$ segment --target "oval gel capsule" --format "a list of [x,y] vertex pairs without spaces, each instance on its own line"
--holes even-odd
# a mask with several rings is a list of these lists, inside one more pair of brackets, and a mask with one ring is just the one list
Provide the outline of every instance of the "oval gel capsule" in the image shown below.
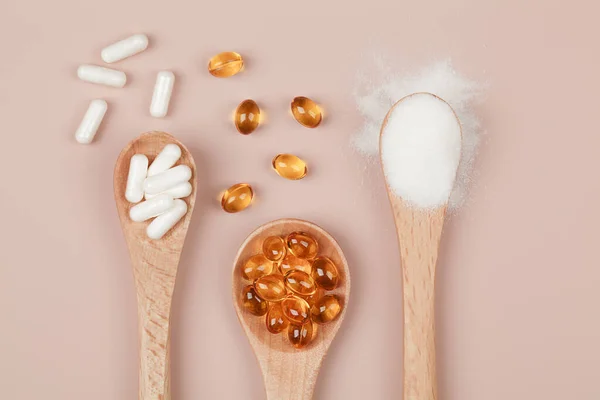
[[92,100],[76,132],[75,137],[76,141],[82,144],[88,144],[92,142],[107,110],[107,101],[100,99]]
[[151,195],[160,193],[172,188],[184,182],[189,181],[192,175],[191,169],[186,165],[178,165],[168,170],[156,175],[149,177],[145,179],[143,189],[146,193]]
[[165,171],[172,167],[178,161],[181,156],[181,150],[179,146],[175,144],[167,144],[154,160],[148,169],[148,176],[152,176]]
[[172,92],[175,78],[174,74],[170,71],[162,71],[158,73],[151,102],[150,111],[151,116],[159,118],[165,117],[167,113]]
[[77,69],[77,74],[80,79],[87,82],[105,85],[120,88],[124,86],[126,82],[126,76],[124,72],[94,65],[82,65]]
[[149,238],[154,239],[160,239],[172,228],[176,225],[179,220],[187,213],[187,204],[182,200],[178,199],[174,200],[174,204],[172,208],[155,218],[148,226],[146,231]]
[[144,34],[136,34],[106,47],[101,51],[101,57],[104,62],[108,63],[112,63],[126,58],[141,52],[147,48],[148,44],[148,37]]
[[150,199],[155,197],[161,194],[169,194],[175,199],[188,197],[192,192],[192,185],[188,182],[184,182],[165,191],[158,194],[150,194],[146,193],[145,196],[146,199]]
[[173,207],[174,203],[173,197],[168,194],[160,194],[153,198],[140,203],[130,209],[130,217],[133,222],[141,222],[159,215]]
[[148,160],[146,156],[142,154],[136,154],[131,157],[125,194],[127,200],[132,203],[137,203],[142,200],[144,193],[144,181],[146,177],[148,165]]

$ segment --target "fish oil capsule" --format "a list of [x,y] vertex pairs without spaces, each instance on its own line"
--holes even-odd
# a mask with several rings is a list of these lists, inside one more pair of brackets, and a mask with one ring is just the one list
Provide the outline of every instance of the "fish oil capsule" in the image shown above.
[[310,296],[316,292],[316,286],[313,280],[310,275],[304,272],[296,270],[292,270],[285,275],[285,283],[286,287],[296,294],[303,296]]
[[221,205],[223,210],[229,213],[235,213],[246,209],[251,203],[253,199],[253,190],[249,184],[241,183],[232,186],[223,193],[221,200]]
[[143,185],[146,177],[148,166],[148,158],[142,154],[136,154],[130,158],[130,162],[125,194],[127,200],[132,203],[137,203],[142,200],[144,193]]
[[192,172],[190,167],[186,165],[179,165],[153,176],[149,177],[144,180],[144,191],[149,194],[157,194],[163,192],[191,179],[192,175]]
[[307,296],[301,296],[302,298],[306,300],[310,307],[312,307],[324,294],[324,290],[318,287],[316,287],[315,293],[311,295]]
[[237,108],[235,112],[234,117],[235,126],[240,134],[247,135],[253,132],[258,126],[260,122],[260,109],[256,102],[250,99],[247,99],[240,103]]
[[148,37],[144,34],[136,34],[112,44],[104,48],[101,52],[101,57],[104,62],[109,63],[116,62],[144,51],[148,45]]
[[173,204],[173,207],[156,217],[147,227],[146,232],[150,239],[160,239],[172,228],[176,225],[187,212],[187,205],[184,200],[176,199]]
[[286,254],[286,248],[285,241],[281,237],[277,236],[271,236],[264,239],[262,247],[262,251],[265,257],[269,260],[273,262],[278,263],[282,261]]
[[315,303],[311,308],[311,317],[313,321],[319,324],[324,324],[332,321],[337,318],[340,313],[342,308],[341,303],[338,297],[334,295],[326,295],[321,298],[315,302]]
[[320,256],[313,261],[312,268],[312,277],[316,285],[326,290],[331,290],[335,289],[338,285],[339,281],[339,274],[337,268],[333,262],[329,258],[322,256]]
[[244,287],[242,294],[242,304],[244,308],[252,314],[257,316],[261,316],[267,314],[267,302],[257,295],[255,288],[251,285]]
[[288,235],[286,241],[287,247],[290,252],[295,256],[299,258],[306,259],[312,259],[316,257],[318,252],[318,245],[315,239],[312,238],[309,234],[302,232],[293,232]]
[[283,313],[281,303],[273,303],[270,307],[266,317],[267,330],[273,334],[277,334],[288,328],[289,322]]
[[163,213],[173,207],[174,203],[173,197],[167,194],[161,194],[153,198],[137,204],[131,208],[129,214],[132,221],[137,222],[141,222],[157,216]]
[[310,319],[310,307],[308,303],[303,299],[299,297],[292,295],[287,295],[281,302],[282,307],[284,315],[290,322],[299,324],[303,324]]
[[242,270],[242,277],[247,280],[253,281],[263,276],[271,274],[273,270],[273,263],[269,260],[262,254],[258,254],[249,258],[244,264]]
[[82,65],[77,69],[77,74],[80,79],[87,82],[121,88],[126,84],[126,75],[124,72],[94,65]]
[[182,154],[181,149],[178,145],[172,143],[166,145],[161,151],[151,164],[148,169],[147,176],[152,176],[165,171],[171,168],[178,161]]
[[215,77],[224,78],[230,77],[235,75],[241,71],[244,65],[242,56],[235,52],[224,52],[216,55],[209,60],[208,69],[209,73]]
[[292,113],[297,122],[304,126],[308,128],[315,128],[321,123],[322,119],[322,112],[319,106],[312,100],[306,97],[295,97],[291,103],[291,107]]
[[291,154],[279,154],[273,158],[272,162],[272,166],[278,175],[284,178],[291,180],[297,180],[301,179],[305,177],[307,173],[307,168],[306,164],[303,160],[296,156]]
[[288,328],[288,338],[290,342],[295,348],[300,349],[305,347],[312,341],[314,333],[314,327],[311,321],[309,319],[305,324],[301,324],[291,323]]
[[284,282],[283,276],[276,274],[278,275],[266,275],[259,278],[254,282],[254,286],[258,295],[265,300],[274,302],[281,301],[286,295],[286,290]]
[[102,121],[107,110],[107,102],[101,99],[97,99],[91,101],[89,106],[75,134],[76,141],[81,144],[88,144],[92,142]]
[[287,254],[279,266],[280,271],[285,276],[289,271],[293,270],[297,270],[302,271],[309,274],[311,273],[311,265],[309,260],[302,259],[290,254]]
[[150,115],[157,118],[165,117],[167,114],[170,101],[174,85],[175,77],[172,71],[160,71],[157,76],[150,107]]

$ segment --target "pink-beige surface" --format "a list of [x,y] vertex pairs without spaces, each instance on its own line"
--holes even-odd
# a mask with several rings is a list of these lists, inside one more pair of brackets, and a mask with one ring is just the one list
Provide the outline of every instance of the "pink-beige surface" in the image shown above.
[[[24,400],[45,399],[127,400],[137,398],[137,344],[135,293],[131,270],[113,199],[112,176],[115,160],[126,143],[144,131],[161,130],[175,134],[192,152],[198,168],[198,197],[180,267],[173,308],[172,345],[172,390],[174,399],[264,399],[264,389],[256,361],[230,302],[232,260],[246,235],[262,223],[286,216],[314,221],[337,238],[349,262],[354,285],[347,317],[322,367],[315,399],[399,399],[402,385],[400,271],[394,225],[379,167],[365,164],[349,147],[349,137],[361,124],[352,95],[356,72],[372,49],[387,55],[398,68],[412,70],[450,56],[459,72],[491,85],[479,110],[487,134],[482,144],[470,203],[447,222],[438,269],[437,307],[439,391],[444,400],[566,399],[599,400],[600,318],[600,264],[597,257],[600,216],[600,169],[598,119],[599,70],[597,6],[593,1],[521,0],[390,1],[254,2],[145,1],[3,0],[0,15],[0,120],[2,124],[0,204],[0,387],[4,398]],[[124,89],[107,88],[77,81],[75,71],[79,63],[100,63],[99,52],[105,45],[138,31],[149,34],[152,46],[142,54],[114,65],[129,75]],[[78,146],[72,137],[91,99],[106,98],[110,107],[94,144]],[[170,113],[166,119],[150,118],[148,109],[156,73],[163,68],[173,70],[177,77]],[[325,122],[315,130],[304,129],[289,116],[289,100],[301,94],[318,100],[326,110]],[[252,208],[235,215],[223,213],[216,198],[221,190],[236,182],[250,182],[257,192]],[[248,137],[237,134],[230,113],[245,98],[255,99],[266,113],[266,123]],[[224,81],[208,75],[205,67],[211,55],[234,49],[246,57],[246,71]],[[282,152],[293,152],[309,162],[309,176],[298,182],[285,181],[270,170],[271,157]]]

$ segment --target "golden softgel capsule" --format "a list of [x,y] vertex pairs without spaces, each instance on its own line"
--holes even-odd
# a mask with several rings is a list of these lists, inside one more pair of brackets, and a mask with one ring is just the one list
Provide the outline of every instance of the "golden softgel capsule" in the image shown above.
[[283,299],[281,303],[284,315],[289,321],[295,323],[299,324],[303,324],[310,319],[310,307],[307,302],[303,299],[299,297],[292,295],[288,295]]
[[234,115],[234,120],[235,126],[239,133],[246,135],[251,133],[259,126],[260,120],[260,109],[257,103],[254,100],[248,99],[240,103],[237,108]]
[[342,308],[341,303],[338,297],[334,295],[325,295],[316,301],[311,308],[311,315],[312,321],[320,324],[324,324],[335,320],[340,313]]
[[299,258],[306,259],[313,259],[317,256],[318,250],[318,244],[315,239],[310,236],[309,234],[301,232],[292,232],[287,236],[286,243],[287,247],[291,254]]
[[252,314],[257,316],[261,316],[267,314],[267,302],[263,299],[258,296],[253,286],[249,285],[244,288],[242,292],[242,303],[244,308]]
[[266,324],[268,331],[274,334],[278,334],[288,328],[289,322],[284,315],[282,307],[280,302],[278,303],[273,303],[270,307],[266,317]]
[[297,122],[304,126],[308,128],[315,128],[321,123],[322,119],[322,112],[319,106],[312,100],[306,97],[297,97],[293,99],[291,106],[291,110],[293,115]]
[[284,178],[291,180],[297,180],[301,179],[305,177],[307,173],[307,166],[305,162],[297,156],[290,154],[279,154],[273,158],[272,162],[272,166],[278,175]]
[[265,239],[262,246],[262,250],[265,257],[270,261],[278,263],[282,261],[286,255],[286,246],[285,242],[282,237],[276,236],[270,236]]
[[294,270],[289,272],[285,275],[285,284],[287,288],[296,294],[303,296],[308,296],[313,295],[316,291],[316,286],[313,280],[310,275],[306,273],[301,271]]
[[311,273],[311,264],[309,260],[299,258],[291,254],[287,254],[281,263],[279,267],[280,270],[283,275],[287,274],[290,270],[297,270],[302,271],[309,274]]
[[255,289],[257,294],[262,298],[268,301],[273,302],[281,301],[286,295],[286,290],[284,282],[283,276],[279,275],[267,275],[257,279],[254,284]]
[[308,345],[312,340],[314,335],[312,322],[309,319],[305,324],[301,324],[291,323],[288,329],[288,337],[290,342],[295,348],[300,349]]
[[235,75],[241,71],[244,65],[243,59],[241,55],[235,52],[224,52],[216,55],[209,60],[208,69],[209,73],[215,77],[224,78],[230,77]]
[[229,213],[235,213],[246,209],[252,202],[254,194],[251,185],[244,183],[240,183],[232,186],[223,193],[221,200],[221,205],[223,210]]
[[269,260],[262,254],[258,254],[251,257],[244,263],[242,271],[242,275],[245,280],[253,281],[263,276],[271,274],[274,268],[273,263]]
[[338,286],[339,282],[339,274],[337,268],[333,262],[329,258],[322,256],[316,258],[313,262],[312,267],[312,271],[311,275],[316,285],[326,290],[333,290]]

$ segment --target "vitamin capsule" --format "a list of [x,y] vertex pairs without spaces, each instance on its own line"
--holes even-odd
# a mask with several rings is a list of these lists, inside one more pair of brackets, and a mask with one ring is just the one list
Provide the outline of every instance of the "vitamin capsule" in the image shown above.
[[311,317],[313,321],[319,324],[324,324],[332,321],[337,318],[340,313],[342,308],[341,303],[338,297],[334,295],[326,295],[321,298],[315,302],[315,303],[311,308]]
[[98,129],[107,110],[107,102],[101,99],[97,99],[91,101],[89,106],[75,134],[75,138],[78,143],[85,144],[91,143]]
[[163,192],[191,179],[192,173],[190,167],[186,165],[178,165],[163,172],[145,179],[144,184],[144,191],[149,194],[157,194]]
[[277,236],[271,236],[264,239],[262,247],[262,251],[265,257],[269,260],[276,263],[282,261],[286,254],[286,248],[285,241],[281,237]]
[[179,220],[187,213],[187,204],[182,199],[176,199],[172,208],[158,216],[147,226],[147,236],[152,239],[160,239],[172,228],[176,225]]
[[313,280],[310,275],[302,271],[292,270],[285,275],[285,284],[287,288],[296,294],[303,296],[310,296],[316,292],[316,286]]
[[94,65],[82,65],[77,69],[77,74],[80,79],[87,82],[121,88],[126,84],[126,75],[124,72]]
[[310,316],[310,307],[308,303],[303,299],[299,297],[292,295],[287,295],[281,302],[282,307],[284,315],[289,321],[293,323],[302,324],[309,320]]
[[144,51],[148,45],[148,37],[144,34],[136,34],[112,44],[104,48],[101,52],[101,58],[106,63],[111,63],[116,62]]
[[173,197],[167,194],[160,194],[153,198],[140,203],[131,208],[129,214],[132,221],[137,222],[144,221],[157,216],[172,208],[174,204]]
[[151,164],[148,169],[148,176],[152,176],[165,171],[171,168],[178,161],[182,154],[181,150],[179,146],[175,144],[167,144],[154,160]]
[[146,199],[150,199],[161,194],[169,194],[175,199],[188,197],[192,192],[192,186],[190,182],[183,182],[165,191],[158,194],[150,194],[146,193],[145,196]]
[[311,273],[311,263],[307,260],[296,257],[294,255],[288,254],[283,260],[279,267],[282,274],[285,275],[292,270],[297,270],[302,271],[309,274]]
[[230,77],[235,75],[241,71],[244,64],[241,55],[235,52],[223,52],[213,57],[209,60],[208,69],[209,73],[215,77],[224,78]]
[[291,180],[297,180],[301,179],[306,176],[307,172],[307,168],[306,164],[303,160],[296,156],[291,154],[279,154],[273,158],[272,162],[272,166],[279,176]]
[[335,265],[329,258],[321,256],[317,258],[313,261],[312,270],[312,277],[316,285],[326,290],[331,290],[335,289],[338,285],[339,281],[339,274],[337,269]]
[[319,106],[315,102],[310,99],[306,97],[297,97],[292,100],[291,107],[292,113],[297,122],[304,126],[308,128],[315,128],[321,123],[322,119],[322,112]]
[[316,290],[314,294],[307,296],[301,296],[302,298],[306,300],[310,307],[311,307],[324,295],[325,291],[322,289],[316,286]]
[[263,276],[271,274],[273,270],[273,263],[267,259],[264,255],[258,254],[249,258],[244,264],[242,270],[242,277],[247,280],[253,281]]
[[251,203],[253,199],[253,190],[249,184],[241,183],[232,186],[223,193],[221,200],[221,205],[223,210],[229,213],[235,213],[246,209]]
[[306,259],[312,259],[316,257],[318,252],[318,244],[309,234],[302,232],[294,232],[289,234],[286,240],[287,247],[291,254],[299,258]]
[[258,126],[260,122],[260,111],[259,107],[255,101],[249,99],[245,100],[239,104],[235,112],[234,119],[236,129],[242,134],[247,135],[253,132]]
[[144,189],[143,187],[147,172],[148,164],[148,160],[146,156],[142,154],[136,154],[131,157],[125,193],[125,197],[129,202],[134,203],[141,201],[144,195]]
[[266,317],[267,330],[273,334],[277,334],[288,328],[289,322],[283,313],[281,303],[273,303],[270,307]]
[[288,328],[288,337],[290,342],[295,348],[299,349],[303,348],[311,342],[313,338],[314,332],[314,327],[311,321],[309,319],[305,324],[301,324],[291,323]]
[[158,73],[150,107],[150,115],[157,118],[165,117],[167,114],[170,100],[174,84],[175,78],[174,74],[170,71],[162,71]]
[[286,291],[283,276],[279,275],[266,275],[259,278],[254,282],[254,286],[258,295],[264,299],[268,301],[276,302],[282,300],[286,295]]
[[253,286],[249,285],[244,288],[242,292],[242,304],[244,308],[252,314],[257,316],[261,316],[267,314],[267,302],[258,296]]

